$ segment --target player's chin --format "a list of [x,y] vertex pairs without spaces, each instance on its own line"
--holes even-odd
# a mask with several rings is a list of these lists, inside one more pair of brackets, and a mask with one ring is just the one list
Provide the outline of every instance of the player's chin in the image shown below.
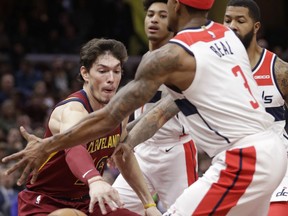
[[102,96],[101,100],[103,104],[107,104],[112,98],[115,94],[115,92],[105,92]]
[[[102,100],[102,104],[108,104],[112,97],[113,96],[106,96],[108,97],[103,97]],[[114,94],[113,93],[113,95],[114,95]]]

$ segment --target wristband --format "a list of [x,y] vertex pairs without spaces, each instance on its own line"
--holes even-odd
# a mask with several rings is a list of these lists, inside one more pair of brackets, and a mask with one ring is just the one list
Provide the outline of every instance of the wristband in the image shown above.
[[151,207],[156,207],[156,204],[154,203],[147,203],[149,204],[145,204],[144,207],[146,209],[150,208]]
[[102,176],[95,176],[97,177],[92,177],[94,178],[90,181],[88,181],[89,186],[90,184],[95,182],[98,181],[103,181],[103,180]]

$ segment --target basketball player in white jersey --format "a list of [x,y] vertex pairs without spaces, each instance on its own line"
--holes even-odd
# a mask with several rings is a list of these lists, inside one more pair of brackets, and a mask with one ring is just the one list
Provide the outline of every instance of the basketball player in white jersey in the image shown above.
[[[151,194],[157,193],[163,207],[166,209],[171,205],[182,192],[186,188],[198,178],[197,173],[197,167],[196,148],[184,125],[180,122],[176,114],[151,138],[139,145],[135,149],[135,155],[142,171]],[[168,23],[167,0],[144,0],[143,4],[146,14],[144,23],[145,31],[149,41],[149,52],[157,49],[166,44],[172,37],[173,33],[168,30]],[[150,138],[148,136],[154,128],[152,125],[158,124],[159,119],[155,118],[157,114],[157,108],[147,112],[157,102],[168,94],[166,87],[162,85],[152,99],[142,107],[135,111],[134,115],[137,120],[129,124],[128,128],[136,122],[141,123],[131,129],[129,135],[137,138],[141,137]],[[134,191],[120,174],[112,185],[118,192],[122,201],[128,209],[143,215],[145,214],[143,204]],[[129,142],[128,145],[136,145]],[[139,121],[141,117],[143,121]]]
[[[136,109],[148,102],[155,94],[162,84],[166,85],[175,102],[184,115],[187,124],[197,145],[213,158],[211,165],[204,175],[186,189],[164,215],[168,216],[213,215],[247,215],[260,216],[267,215],[271,196],[273,192],[283,179],[287,167],[285,147],[279,136],[272,128],[274,121],[273,116],[266,112],[262,101],[260,92],[253,77],[248,57],[244,46],[231,29],[207,19],[208,10],[213,6],[213,0],[168,0],[167,4],[169,16],[168,23],[172,31],[177,33],[166,45],[144,56],[138,68],[134,79],[121,89],[105,107],[90,114],[76,125],[64,132],[43,140],[22,130],[23,135],[28,141],[27,147],[19,152],[2,159],[3,162],[20,159],[7,171],[7,175],[19,168],[25,168],[17,183],[22,183],[31,170],[36,179],[39,166],[43,163],[50,153],[85,142],[106,134]],[[114,197],[101,197],[100,201],[111,203]],[[96,199],[91,199],[91,203],[95,203]]]
[[[285,118],[285,103],[288,104],[288,64],[282,60],[275,54],[261,47],[257,43],[257,33],[261,25],[260,20],[260,10],[256,2],[252,0],[230,0],[227,5],[224,21],[224,24],[233,30],[243,43],[248,53],[248,55],[251,65],[253,76],[261,90],[261,94],[267,112],[273,115],[275,119],[275,129],[284,141],[287,146],[288,144],[288,137],[284,128],[286,123]],[[288,209],[288,168],[286,174],[281,183],[272,195],[269,212],[269,216],[282,216],[287,215]]]

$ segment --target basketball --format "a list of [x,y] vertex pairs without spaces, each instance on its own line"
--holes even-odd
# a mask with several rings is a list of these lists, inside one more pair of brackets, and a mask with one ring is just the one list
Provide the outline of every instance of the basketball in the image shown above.
[[58,209],[50,213],[48,216],[87,216],[86,214],[79,210],[72,208],[61,208],[63,209]]

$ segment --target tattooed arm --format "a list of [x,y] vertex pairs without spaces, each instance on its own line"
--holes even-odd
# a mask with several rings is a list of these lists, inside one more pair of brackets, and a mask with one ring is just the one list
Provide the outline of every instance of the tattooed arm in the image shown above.
[[277,58],[275,64],[275,74],[277,83],[282,94],[284,98],[286,105],[288,105],[288,63],[286,62],[285,62],[279,58]]
[[161,100],[159,101],[156,103],[155,103],[147,109],[138,117],[132,121],[127,124],[126,128],[127,132],[130,132],[135,125],[138,124],[138,123],[141,119],[142,118],[155,107],[159,104]]
[[129,133],[127,138],[124,142],[129,145],[132,149],[139,144],[143,142],[153,136],[165,123],[179,112],[179,109],[169,94],[165,98],[161,99],[159,103],[154,108],[144,115],[132,129]]
[[161,90],[161,100],[158,101],[147,108],[145,110],[141,115],[132,121],[128,123],[126,129],[128,132],[132,130],[133,127],[137,124],[138,124],[138,122],[152,110],[160,104],[158,103],[162,103],[163,102],[163,98],[164,98],[168,95],[169,95],[168,91],[164,88],[162,89]]

